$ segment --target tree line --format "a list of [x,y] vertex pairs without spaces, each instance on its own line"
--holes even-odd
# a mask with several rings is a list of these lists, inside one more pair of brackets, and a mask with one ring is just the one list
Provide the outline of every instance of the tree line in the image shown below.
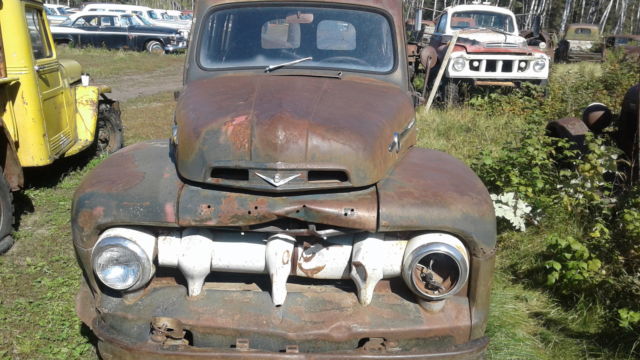
[[[517,16],[520,29],[531,29],[536,15],[540,16],[542,28],[561,33],[565,31],[568,24],[575,23],[599,24],[601,32],[607,34],[640,34],[640,0],[493,0],[490,4],[511,9]],[[470,0],[403,0],[406,12],[411,12],[420,7],[424,8],[423,19],[428,20],[435,20],[445,7],[463,4],[471,4]]]

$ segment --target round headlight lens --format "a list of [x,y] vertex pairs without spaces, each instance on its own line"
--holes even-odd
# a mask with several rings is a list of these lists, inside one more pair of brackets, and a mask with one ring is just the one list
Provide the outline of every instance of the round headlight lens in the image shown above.
[[533,64],[533,70],[537,72],[541,72],[546,66],[546,61],[541,59],[537,59],[539,60],[535,60]]
[[539,46],[539,49],[543,50],[547,48],[547,44],[545,42],[541,42],[538,46]]
[[466,61],[462,58],[456,58],[452,60],[452,69],[459,72],[460,71],[464,70]]
[[151,270],[152,264],[142,248],[133,241],[120,237],[109,237],[101,240],[94,248],[92,255],[92,262],[95,273],[102,283],[110,288],[117,290],[128,290],[139,284],[142,280],[146,281]]

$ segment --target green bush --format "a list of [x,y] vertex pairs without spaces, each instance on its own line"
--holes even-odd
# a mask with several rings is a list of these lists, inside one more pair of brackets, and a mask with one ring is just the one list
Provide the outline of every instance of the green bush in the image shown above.
[[[514,275],[547,288],[558,296],[558,300],[570,307],[580,304],[600,307],[605,315],[601,331],[605,334],[613,325],[621,330],[619,342],[631,338],[629,349],[633,349],[633,342],[640,334],[640,217],[640,186],[625,186],[624,176],[618,171],[622,161],[610,132],[597,137],[588,134],[585,140],[586,151],[580,152],[566,140],[551,139],[544,135],[545,121],[578,115],[591,102],[602,102],[617,111],[627,90],[640,79],[640,62],[625,58],[620,53],[613,53],[599,69],[591,65],[568,69],[556,69],[546,99],[539,88],[527,87],[508,93],[496,93],[472,99],[471,104],[472,109],[495,115],[508,113],[529,119],[530,124],[519,138],[513,139],[499,152],[480,152],[472,162],[472,167],[485,183],[492,194],[505,194],[524,201],[532,207],[531,215],[525,220],[547,240],[536,249],[535,261],[528,263],[529,269],[522,269],[522,264],[514,265],[518,270]],[[514,227],[499,221],[502,238]],[[572,219],[565,229],[557,224],[558,219]],[[530,276],[541,273],[545,276]]]

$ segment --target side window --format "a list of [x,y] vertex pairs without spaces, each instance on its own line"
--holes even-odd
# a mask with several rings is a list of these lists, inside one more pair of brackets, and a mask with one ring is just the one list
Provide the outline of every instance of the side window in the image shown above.
[[264,49],[295,49],[300,47],[300,24],[293,24],[287,23],[285,19],[278,19],[269,21],[263,24],[261,31],[261,47]]
[[31,41],[33,55],[35,60],[51,57],[52,55],[51,45],[48,38],[41,11],[37,9],[29,7],[25,7],[25,13]]
[[114,20],[115,22],[115,17],[109,16],[102,16],[100,19],[100,25],[102,26],[106,26],[111,27],[115,26]]
[[436,29],[436,33],[445,33],[446,31],[446,25],[448,17],[448,15],[447,13],[443,13],[441,16]]
[[317,48],[321,50],[341,50],[346,51],[355,50],[356,46],[356,31],[354,26],[350,23],[342,21],[328,20],[323,20],[318,24],[317,31]]

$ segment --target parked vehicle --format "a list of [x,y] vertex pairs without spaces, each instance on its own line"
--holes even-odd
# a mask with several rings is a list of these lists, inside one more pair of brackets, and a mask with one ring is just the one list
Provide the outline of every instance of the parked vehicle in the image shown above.
[[177,104],[172,140],[144,142],[128,147],[102,162],[86,177],[75,193],[72,214],[73,241],[86,282],[81,288],[77,306],[79,316],[97,336],[100,355],[116,359],[211,358],[276,359],[388,359],[481,358],[489,340],[484,336],[495,255],[496,225],[492,201],[482,182],[465,164],[444,153],[415,147],[417,130],[408,69],[401,1],[338,0],[270,2],[214,0],[198,3],[192,45],[187,54],[184,87]]
[[73,15],[65,22],[57,26],[52,26],[51,31],[56,44],[72,45],[81,47],[85,46],[104,47],[111,49],[126,49],[159,53],[183,51],[187,48],[187,40],[177,30],[169,28],[145,25],[137,16],[131,14],[111,12],[95,12],[85,12]]
[[619,35],[608,36],[605,40],[605,51],[609,51],[620,48],[628,55],[640,55],[640,35],[623,34]]
[[[459,100],[461,85],[469,86],[517,86],[524,82],[540,85],[546,85],[549,73],[550,58],[544,52],[547,46],[545,42],[539,42],[534,46],[529,46],[526,39],[520,36],[515,16],[510,10],[490,5],[461,5],[446,8],[438,18],[436,29],[430,40],[431,51],[437,54],[437,63],[431,72],[437,73],[442,65],[447,67],[439,90],[443,101],[449,105],[456,104]],[[444,55],[455,32],[459,36],[449,60],[445,64]]]
[[51,4],[44,4],[45,9],[48,10],[46,14],[49,14],[49,10],[53,15],[64,16],[68,16],[72,14],[67,10],[71,9],[68,6]]
[[592,24],[570,24],[564,36],[563,40],[559,42],[556,52],[555,60],[559,62],[600,61],[602,61],[603,46],[603,42],[598,25]]
[[23,168],[49,165],[57,159],[74,155],[88,149],[99,152],[113,152],[122,146],[122,128],[118,103],[108,98],[109,88],[105,86],[81,86],[82,67],[77,62],[70,60],[58,60],[42,3],[34,1],[4,0],[0,9],[1,36],[0,42],[0,105],[2,112],[2,129],[0,133],[1,170],[0,183],[0,253],[6,251],[13,242],[11,236],[13,220],[12,192],[20,190],[24,184]]
[[95,3],[93,4],[88,4],[83,7],[83,12],[105,11],[116,12],[120,12],[137,15],[147,22],[156,26],[167,27],[179,30],[181,32],[182,36],[188,39],[191,25],[191,22],[187,22],[183,21],[179,22],[165,20],[151,8],[142,6],[118,4],[107,4]]
[[44,9],[47,17],[48,23],[51,25],[56,25],[61,23],[67,20],[68,16],[66,15],[58,15],[54,10],[49,7],[45,7]]

